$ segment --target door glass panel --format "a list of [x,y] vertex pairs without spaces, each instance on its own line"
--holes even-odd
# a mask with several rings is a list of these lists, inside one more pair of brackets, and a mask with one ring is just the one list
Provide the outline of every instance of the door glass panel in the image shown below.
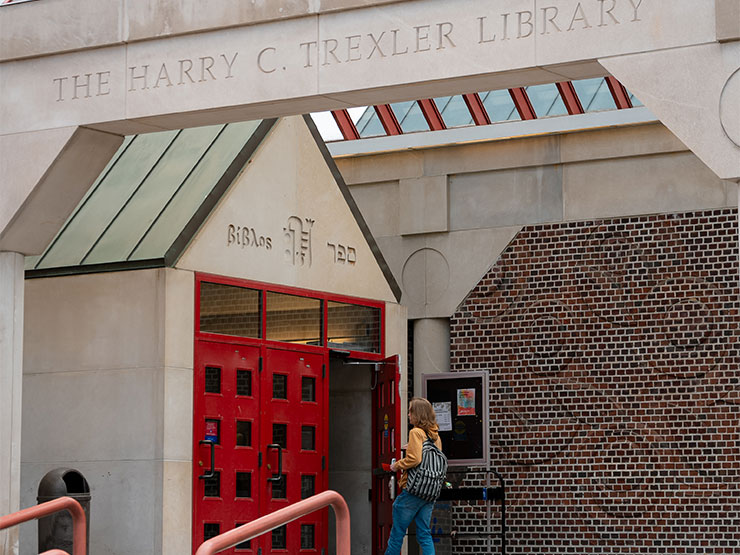
[[301,449],[311,451],[315,450],[315,426],[302,426],[301,443]]
[[284,525],[278,528],[277,528],[272,531],[272,549],[286,549],[287,544],[286,531],[286,526]]
[[251,472],[236,472],[236,497],[243,498],[251,498]]
[[273,374],[273,399],[287,399],[287,380],[288,376],[280,374]]
[[252,372],[247,370],[237,370],[236,375],[237,375],[236,394],[240,396],[252,396]]
[[220,472],[216,471],[212,477],[204,479],[204,497],[220,497]]
[[236,445],[248,447],[252,445],[252,421],[236,421]]
[[313,549],[315,545],[315,538],[314,540],[315,532],[315,526],[312,524],[301,524],[301,549]]
[[301,499],[305,499],[314,495],[315,493],[315,476],[311,475],[301,475]]
[[279,481],[271,482],[272,486],[272,499],[282,499],[286,498],[287,494],[286,479],[287,478],[285,474],[281,474],[281,478]]
[[205,372],[205,393],[214,393],[218,394],[221,393],[221,369],[216,367],[206,367]]
[[321,333],[322,325],[322,305],[320,300],[316,299],[272,292],[267,291],[266,296],[266,339],[291,343],[298,343],[310,345],[322,345]]
[[259,338],[261,327],[261,291],[241,287],[204,282],[200,284],[200,331],[243,337]]
[[283,449],[287,449],[287,424],[278,424],[273,424],[272,439],[272,443],[280,445]]
[[375,353],[380,353],[380,328],[381,312],[379,308],[329,301],[327,307],[328,314],[327,323],[328,347]]
[[304,402],[316,402],[316,379],[312,377],[307,377],[303,376],[302,379],[302,395],[301,400]]
[[219,535],[220,533],[220,525],[217,523],[204,523],[204,541],[210,539]]

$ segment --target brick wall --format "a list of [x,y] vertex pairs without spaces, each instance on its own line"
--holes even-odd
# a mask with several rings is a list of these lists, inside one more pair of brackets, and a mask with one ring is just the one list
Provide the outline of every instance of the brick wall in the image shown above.
[[[508,478],[508,554],[740,553],[740,361],[737,217],[735,209],[719,210],[524,227],[451,318],[451,367],[453,371],[486,370],[490,373],[491,464]],[[477,524],[458,515],[457,527]],[[484,552],[469,546],[460,545],[456,552]]]

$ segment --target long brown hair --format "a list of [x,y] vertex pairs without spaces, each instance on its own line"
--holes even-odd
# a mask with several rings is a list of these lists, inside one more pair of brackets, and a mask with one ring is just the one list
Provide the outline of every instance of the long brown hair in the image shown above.
[[431,404],[426,398],[414,397],[409,402],[409,411],[415,418],[417,422],[415,426],[422,429],[427,433],[438,431],[438,426],[435,413]]

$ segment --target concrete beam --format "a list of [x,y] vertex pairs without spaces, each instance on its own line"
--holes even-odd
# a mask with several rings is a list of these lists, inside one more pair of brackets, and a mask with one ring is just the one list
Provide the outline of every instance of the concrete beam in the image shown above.
[[0,173],[3,177],[3,201],[0,205],[0,251],[11,251],[26,254],[38,254],[43,251],[95,180],[122,142],[123,137],[85,128],[62,128],[0,137]]
[[641,100],[649,110],[722,179],[736,180],[740,178],[740,41],[721,44],[712,44],[601,59],[601,64]]
[[[58,20],[44,11],[65,7],[68,13],[88,13],[72,0],[62,0],[9,6],[0,10],[1,37],[10,34],[4,63],[0,64],[0,134],[79,125],[121,133],[200,125],[445,95],[599,76],[605,73],[597,59],[716,42],[715,0],[615,0],[611,10],[608,3],[571,0],[467,0],[463,11],[457,4],[441,0],[404,1],[378,6],[376,1],[344,0],[328,4],[306,1],[313,9],[297,1],[258,3],[266,11],[282,9],[296,17],[274,20],[247,7],[239,17],[228,16],[245,3],[231,0],[212,10],[196,0],[164,0],[148,3],[118,0],[123,16],[110,7],[90,7],[101,19],[110,16],[119,22],[99,34],[99,20]],[[31,35],[14,36],[27,8],[37,14]],[[42,54],[23,59],[44,36],[51,37]],[[190,33],[174,36],[166,30],[169,24]],[[117,37],[108,45],[101,44],[98,34]],[[135,38],[129,36],[138,23],[143,27]]]
[[740,0],[716,0],[716,15],[717,41],[722,42],[735,41],[740,40]]

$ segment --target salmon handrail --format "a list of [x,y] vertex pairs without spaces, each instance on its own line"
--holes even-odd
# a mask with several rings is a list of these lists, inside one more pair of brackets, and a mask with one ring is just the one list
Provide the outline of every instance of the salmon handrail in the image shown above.
[[205,541],[196,551],[196,555],[212,555],[263,534],[308,514],[331,505],[336,515],[336,543],[337,555],[350,555],[350,514],[347,504],[340,494],[332,490],[327,490],[269,514]]
[[[68,510],[72,516],[73,522],[73,555],[86,555],[87,551],[86,540],[86,520],[84,511],[78,501],[68,497],[60,497],[19,511],[6,516],[0,517],[0,530],[8,528],[25,522],[43,517],[64,510]],[[52,550],[45,553],[51,555],[69,555],[61,550]]]

